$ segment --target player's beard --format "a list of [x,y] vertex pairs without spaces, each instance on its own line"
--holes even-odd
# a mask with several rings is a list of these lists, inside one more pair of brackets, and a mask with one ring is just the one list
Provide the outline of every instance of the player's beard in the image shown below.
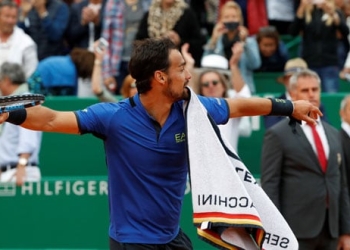
[[168,88],[164,91],[164,95],[170,98],[175,102],[181,100],[188,100],[189,98],[189,90],[186,88],[185,87],[187,84],[187,82],[185,83],[183,87],[183,91],[181,92],[177,92],[173,91],[173,83],[171,79],[169,79],[168,82]]

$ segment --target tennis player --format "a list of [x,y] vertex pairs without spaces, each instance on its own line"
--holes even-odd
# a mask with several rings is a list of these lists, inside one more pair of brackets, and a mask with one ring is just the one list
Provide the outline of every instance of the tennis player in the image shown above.
[[[84,134],[91,133],[104,141],[108,172],[110,223],[109,233],[111,250],[175,249],[180,250],[192,249],[191,240],[179,229],[180,213],[186,185],[187,169],[186,132],[182,106],[184,99],[188,99],[189,91],[186,86],[191,77],[186,67],[186,62],[176,46],[167,38],[161,39],[147,39],[135,42],[129,66],[130,73],[136,81],[138,94],[130,98],[117,103],[97,103],[82,110],[71,112],[60,112],[41,106],[34,107],[0,115],[0,124],[5,121],[35,130],[75,134]],[[225,124],[230,117],[265,115],[291,115],[297,119],[313,124],[317,116],[322,114],[319,109],[306,101],[292,101],[261,98],[228,99],[216,98],[198,97],[217,124]]]

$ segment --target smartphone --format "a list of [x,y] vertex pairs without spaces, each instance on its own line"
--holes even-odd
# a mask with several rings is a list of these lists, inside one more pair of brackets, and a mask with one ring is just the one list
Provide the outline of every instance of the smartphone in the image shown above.
[[233,31],[237,29],[239,25],[239,22],[224,22],[224,24],[227,30],[228,29],[229,31]]
[[97,52],[101,53],[104,50],[109,46],[109,44],[107,40],[105,38],[101,37],[102,38],[99,38],[97,47],[96,48]]

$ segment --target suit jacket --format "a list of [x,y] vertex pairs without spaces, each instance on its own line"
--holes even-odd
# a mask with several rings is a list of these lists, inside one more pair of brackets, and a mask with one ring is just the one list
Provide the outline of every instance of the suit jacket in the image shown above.
[[350,136],[342,129],[340,129],[339,133],[340,137],[340,141],[341,141],[344,153],[344,160],[343,160],[345,165],[347,176],[348,185],[349,189],[349,195],[350,193],[350,184],[349,186],[350,180]]
[[325,174],[322,171],[317,156],[299,124],[289,125],[289,119],[285,119],[266,131],[262,150],[261,177],[262,187],[286,219],[297,238],[307,239],[317,236],[320,232],[325,222],[327,206],[327,198],[328,196],[329,226],[329,230],[332,237],[336,237],[346,233],[350,233],[350,207],[344,167],[342,146],[339,140],[338,131],[327,123],[322,122],[329,145],[330,152],[329,153],[327,170]]

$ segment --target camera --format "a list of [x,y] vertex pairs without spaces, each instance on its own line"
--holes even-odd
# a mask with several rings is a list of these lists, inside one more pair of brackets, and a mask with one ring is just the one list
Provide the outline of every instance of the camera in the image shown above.
[[233,31],[237,29],[239,25],[239,22],[224,22],[224,24],[227,30],[228,29],[229,31]]
[[98,41],[98,44],[96,48],[96,51],[100,53],[107,48],[109,44],[107,40],[105,38],[101,37]]

